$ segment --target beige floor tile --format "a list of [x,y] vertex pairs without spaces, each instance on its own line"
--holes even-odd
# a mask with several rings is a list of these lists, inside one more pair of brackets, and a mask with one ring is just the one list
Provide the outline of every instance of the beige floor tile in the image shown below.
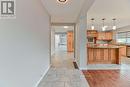
[[87,83],[86,85],[87,82],[83,74],[80,70],[74,69],[73,62],[73,53],[71,53],[59,52],[55,54],[52,58],[52,66],[45,77],[43,79],[40,85],[38,86],[41,87],[89,87]]

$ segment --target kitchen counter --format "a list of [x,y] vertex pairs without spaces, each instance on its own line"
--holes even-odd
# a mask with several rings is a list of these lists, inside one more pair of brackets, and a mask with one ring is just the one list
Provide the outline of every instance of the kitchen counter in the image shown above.
[[88,46],[88,48],[96,48],[94,49],[99,48],[120,48],[122,46]]
[[121,61],[120,54],[120,48],[123,48],[120,46],[111,45],[105,46],[100,46],[102,45],[98,46],[100,45],[91,45],[87,46],[87,48],[88,52],[87,50],[88,56],[88,64],[120,64],[120,59]]

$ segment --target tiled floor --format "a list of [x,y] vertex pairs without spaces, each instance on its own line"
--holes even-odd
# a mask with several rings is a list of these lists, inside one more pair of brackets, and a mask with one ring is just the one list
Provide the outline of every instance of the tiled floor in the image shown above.
[[73,53],[69,53],[69,54],[65,52],[60,53],[60,52],[56,53],[52,58],[52,66],[51,68],[45,77],[40,84],[39,87],[89,87],[89,86],[85,78],[85,77],[81,71],[74,69],[73,62]]
[[123,57],[122,60],[122,64],[130,64],[130,58],[126,57]]
[[[88,83],[85,78],[85,77],[81,71],[79,70],[74,69],[73,62],[73,53],[67,53],[63,51],[59,52],[58,52],[53,56],[51,62],[52,60],[52,66],[48,72],[47,74],[39,85],[39,87],[89,87]],[[107,64],[103,65],[105,64],[93,65],[88,65],[87,69],[90,70],[109,70],[113,69],[126,70],[130,70],[130,59],[126,58],[125,57],[122,61],[122,65],[111,64]]]

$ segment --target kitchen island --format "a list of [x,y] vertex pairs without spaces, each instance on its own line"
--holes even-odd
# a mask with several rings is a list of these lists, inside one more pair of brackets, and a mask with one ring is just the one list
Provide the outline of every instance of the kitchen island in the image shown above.
[[88,51],[88,59],[87,63],[90,64],[120,64],[121,57],[120,56],[120,48],[122,47],[118,46],[96,46],[92,45],[94,46],[87,46],[87,51],[88,49],[87,53]]

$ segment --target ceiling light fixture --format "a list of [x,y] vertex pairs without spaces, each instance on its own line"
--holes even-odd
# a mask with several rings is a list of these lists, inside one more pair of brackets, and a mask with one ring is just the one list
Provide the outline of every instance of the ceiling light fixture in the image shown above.
[[102,31],[106,31],[106,28],[109,26],[105,26],[105,20],[107,19],[103,18],[102,20],[103,22]]
[[57,0],[58,3],[63,4],[65,4],[69,1],[67,0]]
[[93,31],[95,29],[94,22],[94,18],[91,19],[92,23],[91,28]]
[[68,26],[64,26],[65,29],[70,28]]
[[111,20],[113,20],[113,25],[112,29],[115,30],[117,29],[116,23],[116,19],[115,18]]

